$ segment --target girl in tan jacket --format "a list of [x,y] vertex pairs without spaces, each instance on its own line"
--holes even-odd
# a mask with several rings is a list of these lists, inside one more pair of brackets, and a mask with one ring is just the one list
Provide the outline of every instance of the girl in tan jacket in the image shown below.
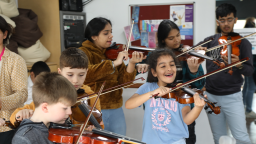
[[[111,21],[105,18],[99,17],[91,20],[87,25],[85,32],[85,37],[87,40],[83,42],[82,47],[79,48],[84,51],[88,57],[89,61],[88,75],[84,83],[85,84],[91,87],[93,91],[98,92],[103,82],[106,81],[105,89],[122,84],[135,79],[136,73],[135,64],[142,61],[144,57],[142,53],[134,52],[127,66],[124,64],[123,60],[128,60],[128,52],[124,51],[120,52],[115,60],[110,60],[105,56],[105,52],[107,48],[111,46],[113,36],[112,33],[112,26]],[[102,116],[105,127],[105,130],[124,135],[126,135],[126,124],[124,115],[122,107],[123,103],[122,93],[122,89],[120,89],[100,96],[100,100],[102,112]]]

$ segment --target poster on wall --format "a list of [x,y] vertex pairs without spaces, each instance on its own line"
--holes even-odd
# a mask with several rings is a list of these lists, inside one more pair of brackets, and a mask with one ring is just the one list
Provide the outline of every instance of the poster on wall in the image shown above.
[[180,32],[182,40],[192,40],[193,38],[193,6],[192,4],[190,5],[171,5],[170,8],[170,20],[176,23],[180,30]]
[[[234,32],[238,33],[242,36],[245,36],[253,33],[256,32],[256,28],[244,28],[242,29],[234,29]],[[252,45],[252,54],[256,55],[256,35],[252,35],[252,36],[246,38]]]

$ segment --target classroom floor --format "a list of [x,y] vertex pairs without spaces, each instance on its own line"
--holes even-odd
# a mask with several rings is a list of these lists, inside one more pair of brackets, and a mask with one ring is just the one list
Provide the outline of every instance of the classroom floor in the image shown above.
[[[256,119],[251,119],[247,118],[246,121],[247,123],[246,124],[249,135],[252,143],[255,144],[256,144]],[[252,108],[255,113],[256,111],[256,93],[254,93],[253,103]],[[231,131],[229,131],[229,135],[232,136]]]

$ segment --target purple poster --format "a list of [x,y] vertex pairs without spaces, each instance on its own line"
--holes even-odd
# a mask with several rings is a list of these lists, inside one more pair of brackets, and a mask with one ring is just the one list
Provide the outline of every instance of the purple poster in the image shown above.
[[189,5],[176,5],[170,6],[170,20],[171,20],[177,24],[177,25],[180,29],[181,38],[184,40],[189,40],[193,39],[193,5],[191,4]]

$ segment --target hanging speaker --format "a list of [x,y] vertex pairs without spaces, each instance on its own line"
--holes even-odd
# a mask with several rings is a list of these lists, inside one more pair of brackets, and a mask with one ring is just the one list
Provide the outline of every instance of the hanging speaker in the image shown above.
[[83,11],[83,7],[82,0],[59,0],[59,4],[60,10],[65,11],[72,11],[81,12]]
[[69,4],[68,0],[59,0],[59,6],[60,10],[64,11],[68,11],[69,9]]

